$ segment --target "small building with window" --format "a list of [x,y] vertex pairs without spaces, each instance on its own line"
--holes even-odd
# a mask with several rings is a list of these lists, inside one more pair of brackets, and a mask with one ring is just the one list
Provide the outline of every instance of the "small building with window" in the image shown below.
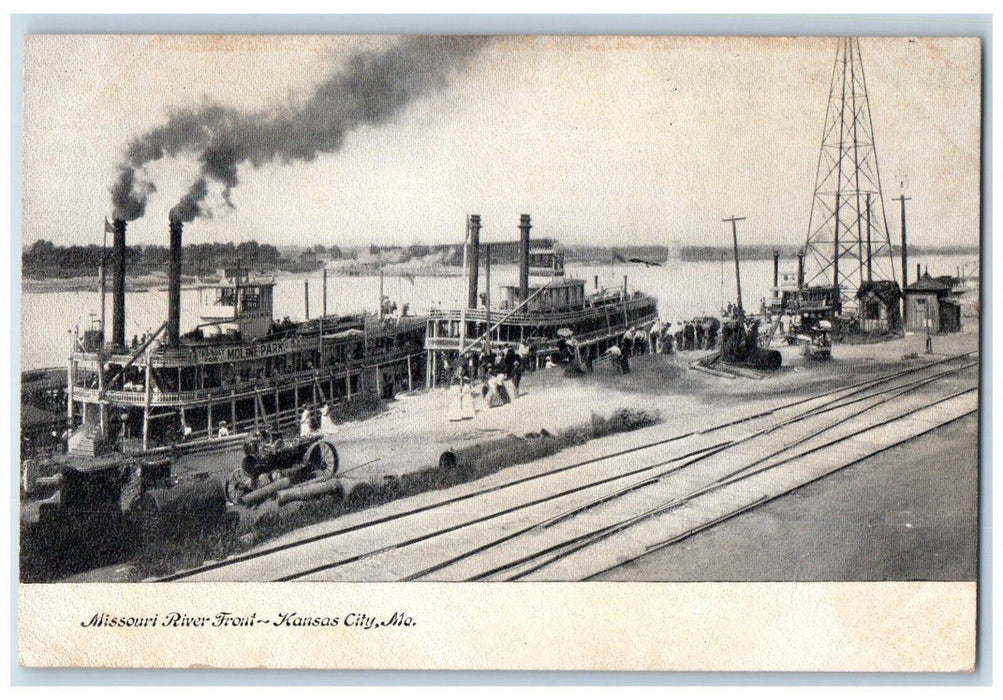
[[943,281],[932,277],[927,273],[914,283],[908,286],[905,291],[906,305],[906,314],[905,323],[907,331],[938,333],[959,332],[961,328],[961,309],[957,301],[949,298],[951,287]]
[[866,333],[893,333],[902,330],[902,322],[900,309],[902,293],[896,281],[881,280],[863,282],[857,292],[856,297],[858,301],[860,330]]

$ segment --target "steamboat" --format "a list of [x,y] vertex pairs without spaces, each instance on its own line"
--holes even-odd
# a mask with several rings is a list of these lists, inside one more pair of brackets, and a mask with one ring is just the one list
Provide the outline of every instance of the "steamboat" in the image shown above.
[[[586,281],[566,276],[563,254],[552,240],[541,241],[543,247],[533,247],[530,239],[531,217],[523,214],[519,224],[519,279],[517,285],[502,285],[503,299],[492,305],[490,274],[491,246],[512,244],[480,243],[480,215],[469,215],[467,225],[467,240],[464,249],[467,297],[465,306],[457,310],[431,310],[425,334],[426,363],[425,375],[428,388],[449,382],[451,368],[457,367],[461,360],[481,352],[521,346],[529,350],[528,370],[538,369],[550,358],[559,358],[570,342],[579,352],[597,357],[619,342],[628,330],[648,331],[658,320],[656,298],[638,291],[628,292],[626,276],[622,289],[599,289],[597,278],[594,293],[585,293]],[[486,285],[483,294],[478,289],[481,252],[485,255]]]
[[200,277],[198,285],[199,320],[191,332],[180,333],[182,222],[171,220],[167,319],[155,333],[129,347],[125,335],[125,221],[113,222],[114,239],[111,342],[105,342],[103,326],[75,335],[67,369],[66,412],[72,431],[67,444],[70,454],[94,456],[108,450],[138,452],[172,445],[176,449],[206,441],[232,437],[261,428],[284,433],[296,425],[303,410],[360,396],[388,397],[423,383],[425,318],[383,312],[345,316],[326,315],[300,322],[278,321],[273,317],[274,278],[256,276],[236,265],[213,277]]

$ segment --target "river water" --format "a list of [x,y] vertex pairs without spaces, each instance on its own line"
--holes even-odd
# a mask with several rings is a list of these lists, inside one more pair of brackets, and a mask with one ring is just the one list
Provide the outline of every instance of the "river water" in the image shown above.
[[[596,265],[566,264],[566,275],[585,279],[587,292],[593,291],[597,276],[600,287],[617,288],[622,286],[626,275],[629,289],[643,291],[657,297],[660,318],[675,323],[680,320],[719,313],[722,306],[736,298],[735,270],[733,261],[686,262],[672,258],[659,267],[638,264]],[[21,370],[65,365],[74,329],[85,330],[100,316],[100,303],[95,281],[95,291],[53,292],[23,292],[21,300]],[[465,297],[464,277],[416,277],[412,283],[408,278],[384,275],[384,294],[400,305],[408,303],[413,314],[425,313],[433,304],[445,309],[456,308]],[[328,314],[376,311],[381,283],[378,276],[350,277],[328,273]],[[320,271],[306,275],[288,275],[276,280],[275,317],[305,318],[304,280],[308,281],[310,317],[315,317],[322,312],[323,290]],[[128,293],[126,299],[126,338],[156,330],[167,317],[167,289]],[[741,262],[741,281],[745,308],[755,311],[772,284],[772,260]],[[910,262],[910,281],[915,274],[915,262],[925,264],[932,275],[955,274],[957,267],[971,261],[971,256],[926,256]],[[501,300],[501,285],[517,285],[518,271],[516,265],[496,265],[491,268],[492,300]],[[198,301],[195,289],[182,289],[182,332],[191,329],[197,322]],[[108,333],[111,325],[111,293],[106,298]],[[781,261],[781,269],[794,270],[794,261]],[[484,273],[481,269],[481,290],[484,286]]]

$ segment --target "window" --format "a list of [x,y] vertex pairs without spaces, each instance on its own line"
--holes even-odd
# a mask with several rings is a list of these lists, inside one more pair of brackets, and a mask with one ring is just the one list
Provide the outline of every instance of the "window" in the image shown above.
[[241,289],[241,299],[242,301],[241,310],[255,310],[259,308],[260,304],[260,295],[258,287],[246,287]]

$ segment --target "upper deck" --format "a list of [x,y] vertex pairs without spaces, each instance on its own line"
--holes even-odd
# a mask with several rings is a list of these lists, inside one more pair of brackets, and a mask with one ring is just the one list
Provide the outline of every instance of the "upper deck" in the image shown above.
[[[424,327],[426,320],[425,316],[408,316],[381,323],[372,315],[354,315],[350,316],[330,316],[295,324],[284,330],[274,330],[264,337],[245,342],[236,336],[211,336],[200,339],[184,338],[179,348],[170,348],[163,345],[151,346],[148,356],[150,365],[156,368],[181,368],[195,366],[239,363],[316,350],[321,346],[328,348],[337,345],[357,343],[410,332]],[[104,363],[111,365],[125,365],[135,361],[135,351],[105,346]],[[72,353],[72,359],[83,365],[96,365],[100,359],[97,347]]]
[[208,278],[201,278],[197,288],[199,300],[199,322],[197,328],[204,335],[234,336],[246,341],[261,338],[269,333],[273,325],[274,277],[252,277],[249,271],[238,267],[223,270],[219,276]]

